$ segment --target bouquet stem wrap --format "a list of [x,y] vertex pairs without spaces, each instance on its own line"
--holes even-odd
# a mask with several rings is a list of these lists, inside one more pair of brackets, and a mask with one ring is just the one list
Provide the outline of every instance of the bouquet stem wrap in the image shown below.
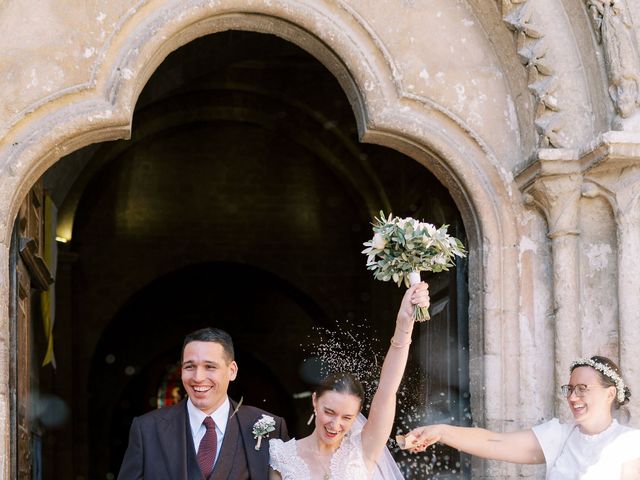
[[[422,307],[418,305],[414,305],[414,320],[418,322],[429,320],[431,319],[429,312],[428,307]],[[410,286],[416,285],[421,282],[420,272],[416,271],[413,271],[408,274],[409,282]]]

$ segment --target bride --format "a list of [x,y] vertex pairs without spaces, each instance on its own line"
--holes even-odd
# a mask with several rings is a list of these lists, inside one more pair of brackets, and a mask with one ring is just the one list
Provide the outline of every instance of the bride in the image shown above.
[[315,428],[311,435],[299,440],[293,439],[287,442],[275,438],[269,441],[270,465],[269,480],[358,480],[402,478],[385,445],[391,433],[395,413],[396,395],[406,366],[413,327],[413,305],[428,306],[430,301],[427,283],[420,283],[409,288],[404,296],[398,312],[394,334],[391,339],[391,344],[383,364],[378,387],[372,401],[368,420],[360,414],[364,399],[364,392],[361,384],[349,373],[335,373],[324,379],[312,395],[315,418]]

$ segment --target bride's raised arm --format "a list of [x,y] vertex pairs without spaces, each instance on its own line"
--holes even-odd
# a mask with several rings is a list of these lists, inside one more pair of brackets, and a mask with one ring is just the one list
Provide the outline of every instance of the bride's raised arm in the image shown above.
[[372,401],[368,419],[363,428],[362,435],[363,453],[368,466],[376,462],[380,455],[391,433],[396,407],[396,395],[406,366],[414,323],[413,314],[414,305],[429,306],[429,291],[426,283],[418,283],[407,290],[402,300],[397,316],[395,331],[391,339],[390,346],[383,364],[378,387]]

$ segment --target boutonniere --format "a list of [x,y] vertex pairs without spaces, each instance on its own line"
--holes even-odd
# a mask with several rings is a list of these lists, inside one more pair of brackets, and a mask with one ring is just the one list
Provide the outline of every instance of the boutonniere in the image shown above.
[[254,424],[252,432],[254,436],[257,441],[255,447],[256,451],[260,449],[262,439],[264,436],[268,436],[269,433],[275,430],[275,422],[274,418],[268,415],[263,414],[261,418]]

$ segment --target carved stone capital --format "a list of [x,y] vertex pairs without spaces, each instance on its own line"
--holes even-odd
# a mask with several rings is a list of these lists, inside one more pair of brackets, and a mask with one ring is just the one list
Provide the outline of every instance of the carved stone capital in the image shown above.
[[640,133],[621,132],[613,131],[602,135],[597,146],[581,158],[581,162],[584,166],[584,180],[583,195],[589,197],[602,196],[609,201],[619,221],[640,221],[640,215],[637,206],[640,195]]
[[519,174],[516,179],[524,196],[525,203],[540,209],[544,214],[547,220],[549,228],[548,236],[552,239],[568,235],[579,235],[578,224],[579,201],[582,194],[582,167],[577,150],[570,149],[541,149],[535,162]]

